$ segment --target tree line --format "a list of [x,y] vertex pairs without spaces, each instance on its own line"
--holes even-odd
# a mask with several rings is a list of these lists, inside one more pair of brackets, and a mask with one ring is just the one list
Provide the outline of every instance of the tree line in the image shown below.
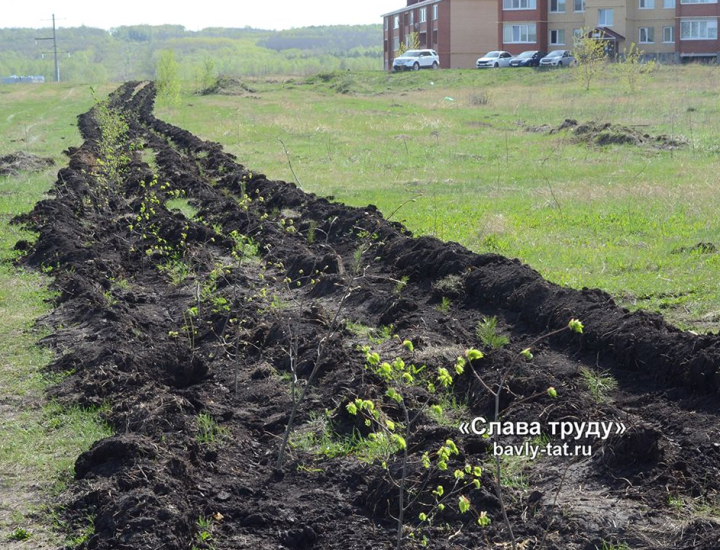
[[[109,31],[88,27],[59,28],[57,36],[62,81],[95,83],[153,78],[161,51],[171,50],[175,52],[182,80],[193,80],[211,58],[218,73],[257,76],[272,74],[303,75],[336,69],[369,70],[382,68],[382,31],[380,25],[308,27],[283,31],[273,31],[251,28],[211,28],[190,32],[180,25],[138,25],[117,27]],[[49,36],[48,29],[0,29],[0,76],[21,75],[43,75],[48,82],[54,78],[54,62],[50,41],[35,42],[37,37]]]

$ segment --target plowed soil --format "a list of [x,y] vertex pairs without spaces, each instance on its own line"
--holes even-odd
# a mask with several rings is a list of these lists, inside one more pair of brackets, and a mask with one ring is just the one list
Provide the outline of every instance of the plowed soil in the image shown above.
[[[388,415],[403,423],[382,378],[372,372],[358,346],[369,345],[385,359],[427,365],[426,373],[448,368],[470,346],[486,354],[455,377],[449,397],[467,406],[453,411],[452,422],[437,423],[422,407],[438,398],[420,384],[406,389],[410,413],[420,412],[408,440],[408,501],[421,494],[405,512],[405,536],[417,528],[416,539],[405,538],[402,548],[417,548],[425,535],[429,549],[511,548],[511,541],[494,486],[491,444],[479,435],[459,433],[458,422],[494,415],[494,401],[471,369],[492,385],[510,368],[500,405],[504,421],[623,422],[628,431],[605,440],[590,437],[580,441],[592,446],[592,456],[549,456],[523,462],[522,475],[504,483],[502,491],[518,548],[593,549],[625,542],[632,549],[720,549],[720,423],[720,337],[677,331],[659,316],[622,310],[601,290],[558,288],[522,262],[495,255],[477,255],[457,244],[413,235],[371,206],[360,210],[329,201],[245,167],[219,146],[153,117],[154,84],[129,82],[110,96],[111,108],[126,118],[130,128],[124,154],[130,159],[118,179],[99,176],[107,164],[95,110],[78,117],[85,144],[68,152],[70,165],[60,170],[53,196],[20,220],[40,233],[36,243],[20,243],[25,266],[51,268],[58,297],[56,310],[45,322],[55,330],[46,343],[58,351],[52,370],[68,374],[51,394],[62,403],[101,407],[117,433],[77,458],[74,480],[63,496],[66,519],[79,525],[92,516],[95,532],[81,547],[92,549],[395,549],[399,495],[388,474],[398,477],[404,453],[368,464],[353,456],[326,456],[295,443],[281,469],[274,466],[293,404],[292,379],[296,374],[300,390],[316,366],[317,374],[295,420],[296,433],[307,434],[326,421],[335,433],[351,431],[345,404],[358,397],[375,401]],[[468,463],[484,466],[481,488],[465,492],[474,512],[459,514],[456,499],[426,527],[417,518],[433,501],[428,487],[453,485],[452,472]],[[449,438],[458,444],[447,471],[432,470],[430,478],[421,464],[422,452],[434,452]],[[476,323],[493,315],[510,344],[493,350],[484,347],[475,334]],[[584,322],[582,335],[564,331],[533,346],[533,361],[515,361],[518,353],[544,334],[565,326],[572,317]],[[618,383],[604,398],[592,397],[582,371],[612,376]],[[165,202],[180,193],[199,211],[191,220]],[[398,338],[370,340],[360,327],[391,327]],[[502,444],[522,444],[528,437],[506,435]],[[483,529],[476,522],[479,510],[493,521]],[[405,338],[414,342],[413,353],[399,344]],[[557,389],[557,400],[544,393],[549,386]]]

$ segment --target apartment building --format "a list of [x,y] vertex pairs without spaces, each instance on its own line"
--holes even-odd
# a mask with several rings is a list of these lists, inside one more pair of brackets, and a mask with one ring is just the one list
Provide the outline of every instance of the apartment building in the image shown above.
[[647,56],[666,63],[697,59],[719,60],[720,52],[718,37],[718,22],[720,11],[719,0],[416,0],[407,0],[407,6],[384,15],[385,68],[391,68],[394,55],[400,44],[409,40],[412,32],[418,32],[420,47],[436,49],[440,55],[441,67],[466,68],[474,67],[475,59],[488,50],[499,49],[515,53],[535,49],[545,50],[572,49],[573,38],[584,30],[603,42],[608,55],[620,54],[634,42]]
[[434,49],[439,53],[441,68],[463,68],[474,67],[479,54],[497,48],[497,0],[407,0],[407,6],[383,15],[384,25],[384,60],[386,69],[391,69],[395,54],[402,43],[407,44],[411,39],[412,33],[417,33],[420,47]]

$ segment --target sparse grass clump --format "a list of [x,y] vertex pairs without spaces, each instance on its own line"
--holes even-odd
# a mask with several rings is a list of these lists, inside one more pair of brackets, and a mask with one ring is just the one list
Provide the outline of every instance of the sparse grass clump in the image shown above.
[[332,458],[347,456],[352,456],[361,461],[369,463],[376,462],[398,450],[397,445],[387,439],[379,438],[366,438],[356,431],[349,435],[340,435],[333,432],[332,427],[327,415],[311,414],[311,420],[305,425],[298,428],[290,437],[290,445],[293,449],[312,453],[319,457]]
[[461,276],[457,275],[448,275],[433,283],[433,288],[438,292],[444,295],[453,296],[459,295],[463,289],[463,280]]
[[182,284],[186,280],[194,274],[191,267],[187,262],[177,259],[170,258],[164,263],[158,265],[158,269],[163,272],[166,273],[173,285],[178,286]]
[[452,302],[448,297],[443,296],[440,303],[436,307],[437,310],[443,313],[448,313]]
[[469,106],[474,107],[484,106],[488,105],[490,98],[489,94],[487,90],[478,90],[471,92],[468,96],[468,102]]
[[631,550],[631,547],[627,543],[623,542],[613,542],[603,541],[600,547],[596,546],[596,550]]
[[184,198],[174,198],[166,201],[165,205],[168,210],[178,210],[188,219],[192,219],[196,216],[198,211],[195,207],[190,204],[188,199]]
[[485,319],[477,323],[476,330],[476,335],[485,346],[491,349],[501,348],[509,344],[509,339],[505,336],[498,333],[497,327],[498,321],[496,315]]
[[196,436],[197,441],[201,444],[210,446],[218,444],[225,440],[225,438],[229,437],[229,431],[227,428],[220,426],[214,418],[207,413],[200,413],[197,418],[198,432]]
[[32,533],[21,527],[19,527],[14,530],[8,535],[8,540],[13,541],[24,541],[29,539],[32,537]]
[[617,389],[618,385],[617,380],[610,374],[607,371],[598,373],[584,367],[580,369],[580,373],[585,383],[588,390],[595,401],[599,403],[607,400],[608,394]]

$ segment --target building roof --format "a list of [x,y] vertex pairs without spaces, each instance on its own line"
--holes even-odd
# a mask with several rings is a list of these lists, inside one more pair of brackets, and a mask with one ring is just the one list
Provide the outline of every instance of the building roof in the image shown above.
[[[602,27],[597,27],[590,31],[589,35],[594,38],[605,39],[615,39],[616,41],[620,41],[625,40],[625,37],[607,27],[601,26]],[[601,36],[594,36],[599,35]]]
[[441,2],[443,0],[424,0],[415,4],[398,9],[381,15],[383,18],[388,16],[397,14],[412,10],[418,8],[424,7],[433,4]]

